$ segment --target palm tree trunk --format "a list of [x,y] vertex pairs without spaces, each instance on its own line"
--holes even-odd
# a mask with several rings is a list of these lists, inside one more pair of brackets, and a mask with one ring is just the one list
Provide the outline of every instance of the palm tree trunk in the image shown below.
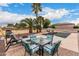
[[40,33],[42,31],[41,27],[40,29]]
[[[38,13],[36,13],[36,19],[38,22]],[[39,30],[37,25],[37,33],[39,33]],[[38,26],[38,23],[37,24]]]
[[39,33],[39,29],[37,27],[37,33]]
[[40,24],[39,32],[41,32],[42,29],[41,26]]
[[41,25],[41,21],[40,23],[40,33],[42,29]]
[[32,27],[29,28],[29,33],[32,33]]
[[41,32],[42,28],[41,26],[42,24],[40,19],[40,25],[39,32]]

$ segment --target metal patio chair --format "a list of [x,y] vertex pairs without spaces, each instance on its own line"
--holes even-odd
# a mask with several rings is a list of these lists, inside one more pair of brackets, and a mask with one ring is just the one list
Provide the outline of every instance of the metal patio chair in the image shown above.
[[58,41],[58,42],[51,45],[45,45],[44,47],[44,51],[45,51],[50,55],[55,55],[56,52],[58,56],[59,54],[58,53],[58,49],[60,45],[61,41]]

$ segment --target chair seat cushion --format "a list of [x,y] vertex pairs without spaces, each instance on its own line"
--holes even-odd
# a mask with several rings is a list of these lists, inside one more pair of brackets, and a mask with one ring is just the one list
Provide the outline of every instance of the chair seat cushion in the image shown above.
[[39,46],[34,44],[30,45],[30,47],[31,51],[32,49],[32,53],[37,52],[35,51],[39,50]]
[[44,46],[44,50],[48,52],[50,54],[52,50],[55,46],[55,44],[51,45],[52,44],[48,44]]

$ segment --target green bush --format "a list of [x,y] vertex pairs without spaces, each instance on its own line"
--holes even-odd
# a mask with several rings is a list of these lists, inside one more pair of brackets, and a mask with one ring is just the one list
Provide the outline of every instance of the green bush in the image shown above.
[[51,28],[56,28],[55,25],[51,25]]
[[79,27],[79,26],[74,26],[75,29],[78,29]]

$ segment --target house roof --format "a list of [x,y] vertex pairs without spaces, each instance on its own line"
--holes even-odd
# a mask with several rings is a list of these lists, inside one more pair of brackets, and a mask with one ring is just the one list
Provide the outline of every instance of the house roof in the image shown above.
[[73,23],[59,23],[55,24],[56,26],[67,25],[76,25]]

